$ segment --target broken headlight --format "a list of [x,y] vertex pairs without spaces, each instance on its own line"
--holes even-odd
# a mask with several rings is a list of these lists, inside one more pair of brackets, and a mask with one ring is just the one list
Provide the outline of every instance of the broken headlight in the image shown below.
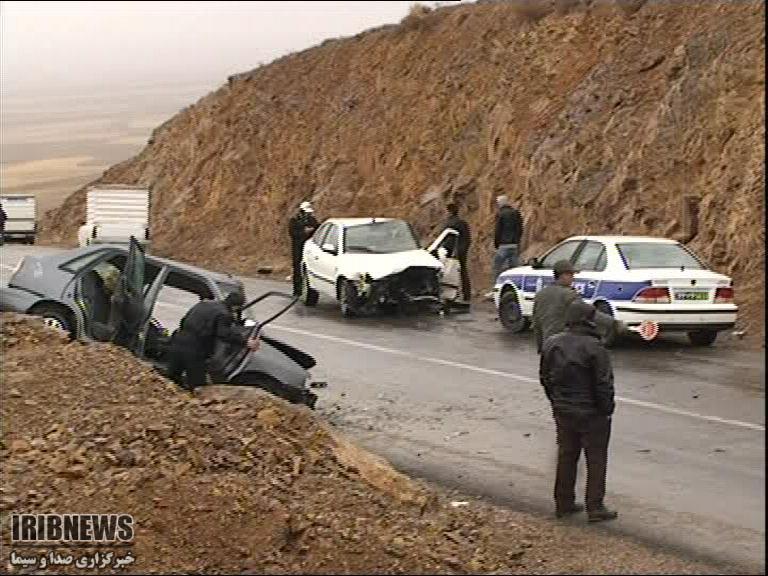
[[360,275],[355,284],[357,289],[358,296],[362,298],[367,298],[370,294],[373,280],[369,274],[365,273]]

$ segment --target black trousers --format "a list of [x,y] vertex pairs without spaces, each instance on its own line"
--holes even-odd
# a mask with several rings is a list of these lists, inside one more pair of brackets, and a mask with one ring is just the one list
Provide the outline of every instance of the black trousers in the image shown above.
[[191,391],[206,384],[206,366],[207,354],[185,338],[179,338],[177,334],[173,340],[170,349],[167,376],[173,380],[183,388]]
[[603,416],[575,416],[555,413],[558,449],[558,460],[554,494],[557,509],[567,509],[574,504],[578,460],[583,449],[585,453],[587,469],[586,498],[586,508],[588,512],[602,507],[605,494],[608,448],[611,426],[611,418]]
[[469,302],[471,299],[471,289],[470,278],[467,264],[468,252],[458,252],[457,256],[460,264],[460,268],[462,288],[462,296],[465,301]]
[[292,272],[293,294],[295,296],[300,296],[302,292],[302,274],[301,265],[303,253],[303,243],[292,241]]

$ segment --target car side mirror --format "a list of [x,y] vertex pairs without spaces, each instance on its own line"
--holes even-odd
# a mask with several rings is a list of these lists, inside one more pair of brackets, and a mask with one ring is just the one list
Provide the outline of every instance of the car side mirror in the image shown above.
[[326,243],[322,245],[321,249],[325,252],[336,255],[337,253],[337,249],[334,245],[329,243]]
[[540,268],[541,264],[537,257],[533,257],[531,258],[530,258],[527,264],[529,266],[535,269]]

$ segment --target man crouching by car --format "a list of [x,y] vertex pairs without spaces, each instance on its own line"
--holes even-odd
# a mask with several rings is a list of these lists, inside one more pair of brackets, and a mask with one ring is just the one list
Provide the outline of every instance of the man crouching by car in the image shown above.
[[578,461],[583,448],[587,464],[586,506],[589,522],[596,522],[614,519],[617,513],[604,507],[608,447],[614,403],[613,371],[608,353],[601,343],[594,321],[596,309],[579,299],[569,305],[566,312],[566,331],[552,336],[545,341],[540,360],[540,381],[551,404],[556,425],[558,460],[554,493],[557,518],[582,511],[585,507],[575,502],[575,487]]
[[233,344],[246,347],[253,351],[259,350],[259,338],[246,338],[234,329],[233,311],[245,304],[242,294],[234,292],[227,295],[224,300],[203,300],[194,305],[182,319],[179,327],[172,339],[167,376],[187,390],[191,391],[206,384],[206,362],[213,355],[216,338]]

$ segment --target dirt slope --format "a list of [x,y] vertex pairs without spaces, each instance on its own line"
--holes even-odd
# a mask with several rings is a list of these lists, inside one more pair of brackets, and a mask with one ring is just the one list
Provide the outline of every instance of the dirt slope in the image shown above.
[[[10,513],[132,513],[136,526],[131,573],[356,573],[606,573],[713,574],[718,568],[680,559],[586,527],[582,517],[569,524],[551,522],[492,507],[469,497],[453,496],[468,505],[453,508],[448,494],[427,487],[396,472],[387,463],[348,442],[308,411],[254,390],[213,385],[194,398],[162,378],[121,349],[105,344],[71,343],[36,319],[6,314],[2,316],[3,381],[0,391],[2,414],[0,511],[0,539],[5,573],[13,572],[7,563],[12,551],[25,555],[46,553],[46,549],[19,549],[9,543]],[[61,555],[89,552],[57,548]]]
[[[446,200],[460,200],[476,235],[472,263],[478,292],[488,286],[494,195],[505,191],[522,210],[527,224],[524,255],[529,256],[562,237],[576,233],[634,233],[671,236],[686,241],[714,267],[735,277],[743,321],[753,334],[762,332],[764,255],[764,6],[762,2],[672,2],[558,0],[551,8],[523,0],[453,7],[431,12],[417,10],[400,24],[324,44],[235,77],[155,130],[149,145],[136,157],[107,171],[100,181],[154,185],[152,232],[158,252],[229,270],[251,272],[260,264],[286,264],[285,223],[301,199],[313,198],[320,216],[399,215],[414,221],[426,241],[443,219]],[[82,190],[44,220],[44,238],[72,242],[85,207]]]

